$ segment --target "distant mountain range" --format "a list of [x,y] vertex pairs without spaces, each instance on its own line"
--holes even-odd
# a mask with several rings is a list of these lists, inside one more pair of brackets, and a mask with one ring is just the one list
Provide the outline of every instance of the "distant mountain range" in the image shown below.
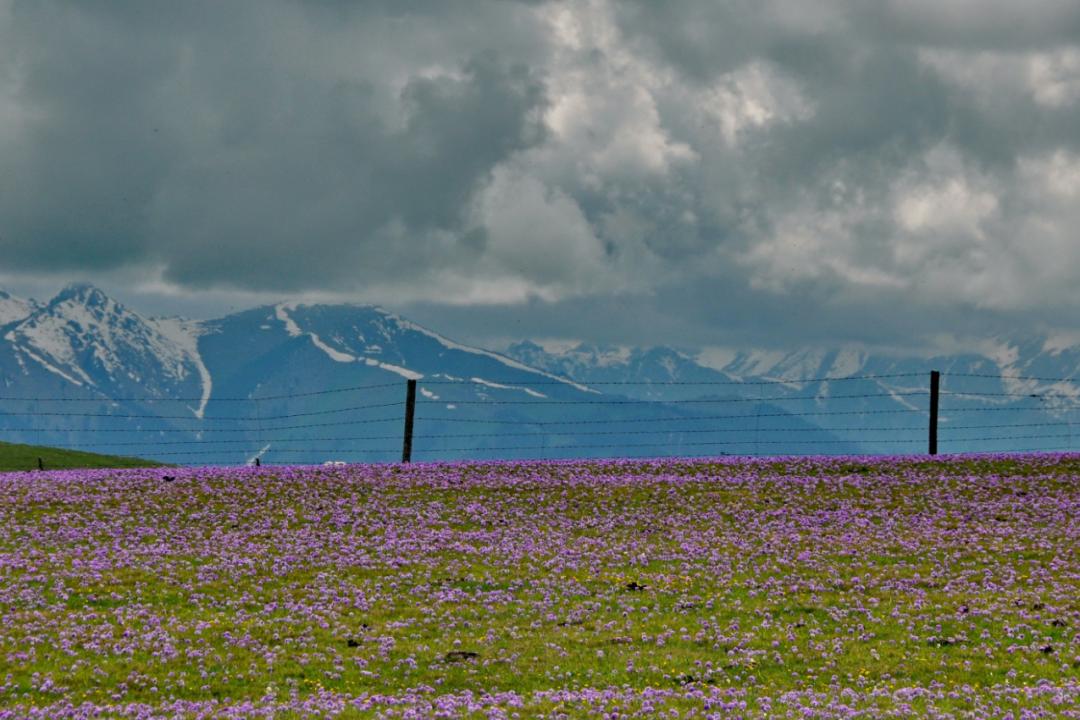
[[[620,391],[644,399],[662,401],[701,396],[713,388],[722,388],[738,397],[777,406],[873,453],[924,451],[926,446],[930,372],[942,372],[939,430],[940,452],[981,452],[1080,449],[1073,437],[1073,425],[1080,422],[1080,347],[1042,336],[1011,340],[997,338],[981,343],[985,351],[921,357],[873,354],[854,346],[831,349],[805,348],[787,352],[739,351],[719,367],[707,367],[689,355],[670,348],[617,348],[584,344],[551,351],[529,340],[509,346],[507,354],[529,365],[588,384],[633,382]],[[769,450],[779,446],[782,452],[812,451],[820,446],[816,439],[803,443],[763,422],[759,436],[768,435]]]
[[[1080,350],[1039,339],[993,345],[992,352],[928,358],[902,358],[869,354],[856,348],[739,353],[721,367],[711,367],[671,348],[607,348],[585,345],[557,351],[524,340],[502,354],[458,343],[376,306],[281,303],[206,321],[144,317],[89,285],[76,283],[44,304],[0,293],[0,439],[146,457],[179,463],[320,462],[325,460],[392,461],[399,457],[406,378],[420,380],[414,460],[551,457],[884,452],[920,452],[925,449],[926,389],[931,368],[946,372],[942,405],[942,451],[1071,447],[1078,386],[1068,381],[1080,371]],[[1039,376],[1054,380],[1014,380],[1012,376]]]

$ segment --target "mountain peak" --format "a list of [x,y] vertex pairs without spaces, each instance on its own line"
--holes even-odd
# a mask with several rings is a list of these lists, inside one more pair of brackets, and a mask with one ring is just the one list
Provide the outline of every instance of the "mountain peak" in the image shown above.
[[105,293],[92,284],[84,282],[77,282],[66,285],[49,303],[52,307],[69,301],[90,307],[106,305],[110,300]]
[[[19,355],[20,367],[37,366],[78,386],[92,387],[119,395],[130,394],[137,388],[140,394],[167,395],[181,388],[189,389],[203,378],[204,394],[209,385],[202,376],[196,341],[198,328],[184,323],[148,320],[118,303],[91,283],[73,283],[66,286],[43,307],[38,307],[3,336]],[[199,418],[206,401],[192,412]]]

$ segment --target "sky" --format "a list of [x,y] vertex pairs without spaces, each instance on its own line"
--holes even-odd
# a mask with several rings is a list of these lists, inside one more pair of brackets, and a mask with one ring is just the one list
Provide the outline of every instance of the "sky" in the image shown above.
[[377,303],[464,340],[496,346],[520,338],[577,339],[611,344],[776,348],[857,342],[871,346],[914,347],[1029,331],[1080,332],[1080,4],[1072,0],[619,0],[380,0],[82,1],[0,0],[0,288],[44,299],[69,281],[91,281],[144,313],[209,317],[280,299]]

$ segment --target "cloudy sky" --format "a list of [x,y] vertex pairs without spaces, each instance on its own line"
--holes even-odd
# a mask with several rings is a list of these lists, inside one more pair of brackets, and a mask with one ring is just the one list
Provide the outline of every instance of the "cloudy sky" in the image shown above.
[[1073,0],[619,0],[361,0],[102,1],[0,0],[0,288],[44,298],[70,280],[90,280],[145,312],[207,316],[285,297],[379,302],[463,339],[496,344],[509,338],[542,337],[690,347],[858,342],[899,346],[1031,329],[1080,330],[1080,4]]

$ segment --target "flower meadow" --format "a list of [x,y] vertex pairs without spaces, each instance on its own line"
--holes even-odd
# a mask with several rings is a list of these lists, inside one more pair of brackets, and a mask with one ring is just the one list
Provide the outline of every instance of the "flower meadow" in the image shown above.
[[857,717],[1080,718],[1080,455],[923,458],[674,459],[360,466],[107,470],[0,474],[0,718],[588,717],[835,718]]

